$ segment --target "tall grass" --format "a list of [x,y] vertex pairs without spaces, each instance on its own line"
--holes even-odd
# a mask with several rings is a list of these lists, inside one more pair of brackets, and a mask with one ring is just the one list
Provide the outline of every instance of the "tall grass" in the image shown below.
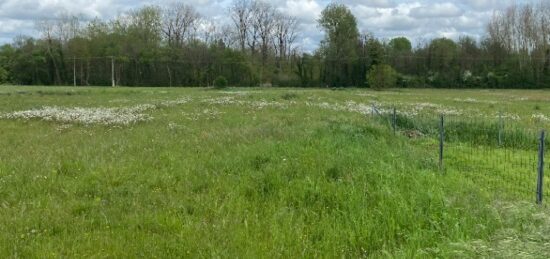
[[[445,141],[453,143],[454,142],[467,143],[475,145],[494,147],[524,149],[537,149],[540,138],[540,131],[519,124],[504,124],[498,121],[484,118],[473,118],[453,116],[443,116]],[[428,114],[421,116],[414,116],[396,115],[395,124],[398,130],[407,131],[418,131],[420,134],[436,138],[440,136],[440,128],[441,116]],[[385,115],[377,120],[387,124],[391,127],[394,124],[392,115]],[[550,140],[547,138],[544,143],[550,144]]]
[[[149,121],[123,127],[64,124],[34,120],[0,120],[0,253],[0,257],[156,257],[169,258],[192,257],[443,257],[512,255],[522,251],[521,243],[529,242],[541,256],[548,252],[543,249],[548,233],[546,218],[534,214],[549,215],[547,210],[533,205],[498,201],[473,180],[458,174],[441,175],[434,157],[423,145],[401,136],[395,136],[384,126],[365,119],[361,114],[316,109],[302,103],[305,95],[322,98],[327,92],[322,91],[287,94],[281,89],[243,96],[242,100],[282,102],[292,108],[270,106],[262,109],[233,104],[208,103],[204,100],[226,95],[220,92],[185,89],[169,93],[169,98],[190,97],[193,101],[181,105],[152,110]],[[121,89],[105,90],[92,89],[85,94],[65,95],[31,95],[17,103],[12,96],[1,96],[0,111],[26,109],[56,102],[60,107],[86,103],[91,106],[108,106],[118,100],[125,105],[148,103],[153,99],[167,98],[162,89]],[[508,248],[503,245],[506,230],[513,230],[515,245]],[[344,91],[337,97],[344,101],[349,93]]]

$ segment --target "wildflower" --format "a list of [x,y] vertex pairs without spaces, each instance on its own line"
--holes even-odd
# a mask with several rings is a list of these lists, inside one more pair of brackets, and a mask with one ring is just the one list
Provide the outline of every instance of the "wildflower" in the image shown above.
[[[36,119],[40,119],[46,121],[54,121],[64,123],[78,123],[88,125],[94,124],[109,125],[128,125],[143,121],[149,120],[151,118],[143,113],[147,111],[156,109],[160,106],[169,107],[184,104],[190,101],[190,98],[181,98],[174,100],[167,100],[163,101],[158,104],[141,104],[130,107],[116,108],[89,108],[75,107],[71,108],[52,106],[45,106],[39,109],[35,109],[23,111],[19,111],[6,114],[0,115],[0,119],[21,119],[25,120]],[[68,126],[61,126],[59,130],[64,130]]]
[[532,115],[532,119],[537,122],[549,122],[550,120],[550,118],[549,118],[543,114],[538,113],[540,114],[534,114]]
[[40,119],[44,121],[53,121],[65,123],[78,123],[88,125],[94,124],[111,125],[127,125],[142,121],[148,120],[149,117],[141,113],[154,107],[151,105],[140,105],[128,108],[83,108],[79,107],[69,108],[52,106],[54,107],[47,106],[37,109],[15,112],[2,115],[0,118],[5,119],[21,119],[25,120],[36,119]]

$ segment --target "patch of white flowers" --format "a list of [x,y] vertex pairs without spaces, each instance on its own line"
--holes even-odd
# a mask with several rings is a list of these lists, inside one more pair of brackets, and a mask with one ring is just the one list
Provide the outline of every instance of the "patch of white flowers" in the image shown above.
[[0,116],[0,118],[7,119],[21,119],[25,120],[36,119],[40,119],[46,121],[53,121],[65,123],[78,123],[88,125],[94,124],[111,125],[129,125],[138,122],[147,120],[150,118],[140,112],[153,108],[149,105],[139,105],[128,108],[83,108],[79,107],[69,108],[53,106],[47,106],[37,109],[10,113]]
[[217,105],[238,105],[243,104],[243,101],[237,100],[232,96],[224,96],[222,97],[212,98],[203,100],[203,102],[210,104]]
[[25,120],[38,119],[46,121],[52,121],[64,123],[74,123],[88,125],[96,124],[105,125],[130,125],[139,122],[146,121],[151,118],[143,112],[156,109],[163,106],[167,107],[184,104],[191,100],[188,98],[179,98],[181,99],[162,101],[158,105],[152,104],[141,104],[130,107],[116,108],[105,108],[101,107],[97,108],[69,107],[45,106],[39,109],[35,109],[23,111],[18,111],[0,115],[0,119],[20,119]]
[[263,93],[260,91],[219,91],[219,93],[233,95],[242,96],[251,95],[249,94]]
[[186,119],[194,121],[216,119],[221,115],[225,113],[214,109],[205,109],[201,111],[193,113],[183,113],[183,115]]
[[404,113],[407,115],[415,116],[427,110],[432,112],[433,113],[437,114],[450,115],[462,115],[462,111],[449,107],[445,107],[441,105],[432,103],[416,103],[408,106],[408,111]]
[[496,101],[486,100],[480,100],[473,98],[466,98],[464,99],[458,98],[451,99],[456,102],[471,103],[476,103],[493,104],[493,105],[498,103]]
[[425,114],[429,114],[433,115],[435,114],[440,115],[438,114],[447,115],[463,115],[463,111],[449,106],[445,106],[438,104],[424,102],[420,103],[410,103],[402,105],[404,107],[397,110],[398,114],[411,117],[420,115]]
[[289,106],[289,104],[296,104],[295,100],[288,103],[284,103],[273,101],[259,100],[261,101],[257,101],[246,103],[256,109],[262,109],[268,107],[278,108],[283,109],[287,109]]
[[521,119],[519,115],[510,113],[506,113],[498,114],[498,112],[495,116],[495,118],[500,118],[510,120],[516,120],[516,121]]
[[375,104],[369,105],[361,103],[357,103],[353,101],[349,101],[345,103],[345,108],[347,111],[359,113],[365,115],[372,114],[373,112],[376,113],[388,113],[389,111],[382,108],[379,108],[379,105]]
[[537,122],[550,122],[550,118],[544,115],[545,114],[537,113],[539,114],[534,114],[532,115],[532,119]]
[[[343,111],[359,113],[365,115],[370,115],[374,114],[378,115],[383,114],[391,114],[393,109],[388,108],[389,106],[375,102],[371,104],[358,103],[353,101],[348,101],[344,104],[321,102],[308,102],[305,104],[310,107],[316,107],[329,110],[338,111]],[[398,105],[402,108],[397,108],[397,113],[404,116],[412,117],[424,114],[432,114],[455,115],[462,115],[463,112],[454,108],[431,103],[402,103]]]
[[262,100],[256,101],[245,101],[236,99],[234,96],[222,96],[224,97],[211,98],[203,100],[203,102],[213,105],[232,105],[249,106],[256,109],[263,109],[269,107],[275,108],[286,109],[292,104],[296,104],[296,102],[292,101],[284,103],[282,102]]
[[376,98],[377,96],[373,94],[364,93],[360,93],[355,95],[358,95],[356,96],[367,97],[372,98]]
[[381,108],[376,104],[366,105],[368,104],[357,103],[353,101],[349,101],[343,105],[335,103],[330,103],[324,102],[318,103],[310,102],[306,102],[306,106],[312,107],[316,107],[329,110],[338,111],[343,111],[359,113],[365,115],[369,115],[375,113],[386,113],[390,111]]
[[161,102],[160,103],[161,106],[165,106],[168,107],[180,105],[185,104],[191,101],[191,99],[186,97],[182,98],[181,98],[174,100],[165,100]]

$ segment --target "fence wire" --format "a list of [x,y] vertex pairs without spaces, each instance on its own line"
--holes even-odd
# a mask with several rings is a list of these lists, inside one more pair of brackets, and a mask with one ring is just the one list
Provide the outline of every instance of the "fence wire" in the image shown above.
[[[257,63],[234,60],[226,62],[189,60],[185,61],[177,60],[146,60],[116,57],[93,57],[89,58],[69,58],[64,60],[64,68],[59,76],[57,84],[80,86],[111,86],[114,80],[114,85],[121,86],[162,86],[166,87],[177,86],[211,86],[216,78],[223,77],[232,85],[239,86],[245,86],[258,85],[261,81],[279,82],[278,78],[272,74],[271,78],[263,78],[262,69]],[[292,73],[284,70],[281,65],[280,73]]]
[[[479,117],[471,117],[449,114],[445,115],[431,114],[411,114],[390,108],[378,109],[374,106],[372,115],[379,121],[388,125],[389,129],[411,138],[423,138],[428,140],[427,146],[436,161],[440,159],[439,149],[441,134],[441,118],[443,118],[443,156],[441,172],[447,174],[460,174],[479,186],[479,188],[500,197],[508,199],[536,200],[537,194],[537,183],[539,175],[539,146],[542,129],[529,128],[519,122],[500,116],[495,118]],[[548,148],[550,143],[547,137],[545,141],[544,164],[544,172],[550,172],[550,164]],[[542,195],[545,199],[550,198],[550,181],[544,179]]]

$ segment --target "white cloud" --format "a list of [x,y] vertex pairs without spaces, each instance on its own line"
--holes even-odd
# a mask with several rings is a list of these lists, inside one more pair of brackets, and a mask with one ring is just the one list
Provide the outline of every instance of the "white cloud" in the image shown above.
[[377,8],[373,8],[368,6],[362,5],[357,5],[353,10],[354,15],[356,15],[359,20],[364,19],[372,18],[373,17],[377,17],[383,15],[381,10]]
[[413,17],[421,19],[431,18],[452,17],[456,17],[461,15],[465,12],[461,8],[452,3],[446,2],[448,3],[439,3],[421,6],[422,7],[417,7],[411,10],[410,15]]
[[316,1],[310,0],[289,0],[284,4],[282,8],[279,8],[280,11],[288,15],[296,17],[301,21],[307,23],[311,23],[315,22],[320,15],[322,11],[323,7]]
[[342,3],[350,5],[360,5],[369,7],[380,8],[388,8],[395,7],[396,5],[395,1],[391,0],[345,0],[347,1],[342,1]]
[[27,25],[25,21],[12,19],[2,19],[4,20],[0,20],[0,34],[5,33],[13,33],[17,31],[18,29]]
[[410,9],[417,6],[416,4],[401,4],[393,8],[374,8],[363,6],[353,9],[359,21],[361,26],[368,30],[379,30],[398,31],[411,30],[420,25],[418,20],[413,18],[408,15]]
[[504,3],[505,5],[506,0],[461,0],[462,3],[470,7],[474,10],[478,10],[483,11],[491,9],[500,8]]

